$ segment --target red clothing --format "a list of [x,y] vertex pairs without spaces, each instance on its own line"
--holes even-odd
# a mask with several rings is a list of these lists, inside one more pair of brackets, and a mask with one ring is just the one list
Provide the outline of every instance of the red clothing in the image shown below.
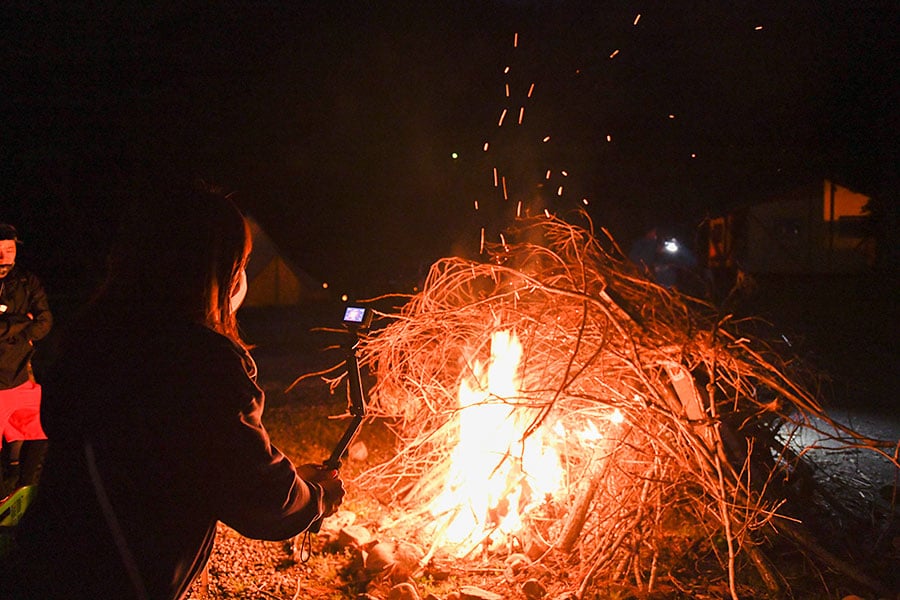
[[33,382],[27,381],[12,389],[0,390],[0,432],[4,441],[9,442],[25,440],[44,440],[46,436],[41,426],[39,413],[41,396],[41,386]]

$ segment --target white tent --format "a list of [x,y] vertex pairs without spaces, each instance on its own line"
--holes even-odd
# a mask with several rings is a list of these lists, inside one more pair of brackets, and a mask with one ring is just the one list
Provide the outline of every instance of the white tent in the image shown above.
[[248,215],[247,219],[250,225],[253,241],[253,248],[247,269],[248,281],[248,291],[243,305],[251,307],[286,306],[296,305],[304,301],[321,299],[325,291],[320,283],[307,273],[295,267],[279,250],[271,238],[254,218]]

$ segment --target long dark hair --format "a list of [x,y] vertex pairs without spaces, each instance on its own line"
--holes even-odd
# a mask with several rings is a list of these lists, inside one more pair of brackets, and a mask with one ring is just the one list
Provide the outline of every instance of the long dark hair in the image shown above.
[[162,319],[182,318],[203,324],[224,335],[243,347],[230,299],[239,284],[240,273],[246,266],[252,243],[248,224],[231,196],[212,186],[202,183],[141,198],[126,217],[109,257],[108,276],[96,301],[105,308],[146,318],[156,316]]

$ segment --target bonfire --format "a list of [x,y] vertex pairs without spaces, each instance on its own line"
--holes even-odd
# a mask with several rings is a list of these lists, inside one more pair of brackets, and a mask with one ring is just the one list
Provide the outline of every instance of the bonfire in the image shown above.
[[[380,313],[381,324],[361,339],[359,358],[374,378],[368,415],[386,421],[396,436],[396,455],[362,474],[357,483],[394,511],[383,527],[395,536],[418,541],[426,550],[419,567],[496,559],[503,564],[544,565],[546,572],[567,574],[563,587],[580,599],[590,590],[624,581],[651,592],[674,559],[683,532],[708,539],[734,599],[741,583],[781,593],[785,583],[766,551],[784,537],[845,575],[876,590],[884,588],[818,545],[786,508],[795,498],[809,499],[805,450],[792,437],[792,431],[812,428],[845,444],[883,454],[897,467],[897,449],[862,436],[832,421],[819,403],[819,376],[740,320],[703,301],[653,283],[627,259],[606,232],[597,233],[585,214],[583,227],[549,216],[518,219],[499,244],[485,246],[482,261],[451,257],[434,263],[422,290],[394,313]],[[754,580],[740,580],[748,565]]]

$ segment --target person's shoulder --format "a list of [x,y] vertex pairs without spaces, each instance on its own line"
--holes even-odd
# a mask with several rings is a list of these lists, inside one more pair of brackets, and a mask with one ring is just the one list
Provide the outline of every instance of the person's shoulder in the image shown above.
[[15,263],[8,275],[7,275],[6,279],[12,281],[27,282],[37,278],[32,272],[25,268],[19,263]]
[[[209,392],[215,390],[217,401],[222,401],[226,397],[232,397],[236,403],[234,408],[241,409],[249,399],[258,396],[260,392],[255,381],[255,365],[247,352],[227,337],[200,324],[186,325],[182,333],[185,337],[179,340],[178,360],[181,365],[176,369],[187,369],[183,374],[198,387]],[[229,394],[222,396],[218,390],[229,390]]]
[[43,289],[41,279],[33,272],[17,264],[16,264],[11,272],[11,279],[18,282],[23,286],[31,290],[39,289]]
[[195,347],[202,347],[204,351],[211,351],[231,354],[239,352],[239,347],[235,344],[227,337],[202,324],[193,322],[182,322],[180,323],[173,323],[174,332],[176,336],[185,338],[190,340]]
[[246,371],[247,352],[237,344],[226,336],[198,323],[184,323],[179,336],[186,349],[205,358],[204,363],[211,365],[218,365],[229,368],[239,366],[242,371]]

